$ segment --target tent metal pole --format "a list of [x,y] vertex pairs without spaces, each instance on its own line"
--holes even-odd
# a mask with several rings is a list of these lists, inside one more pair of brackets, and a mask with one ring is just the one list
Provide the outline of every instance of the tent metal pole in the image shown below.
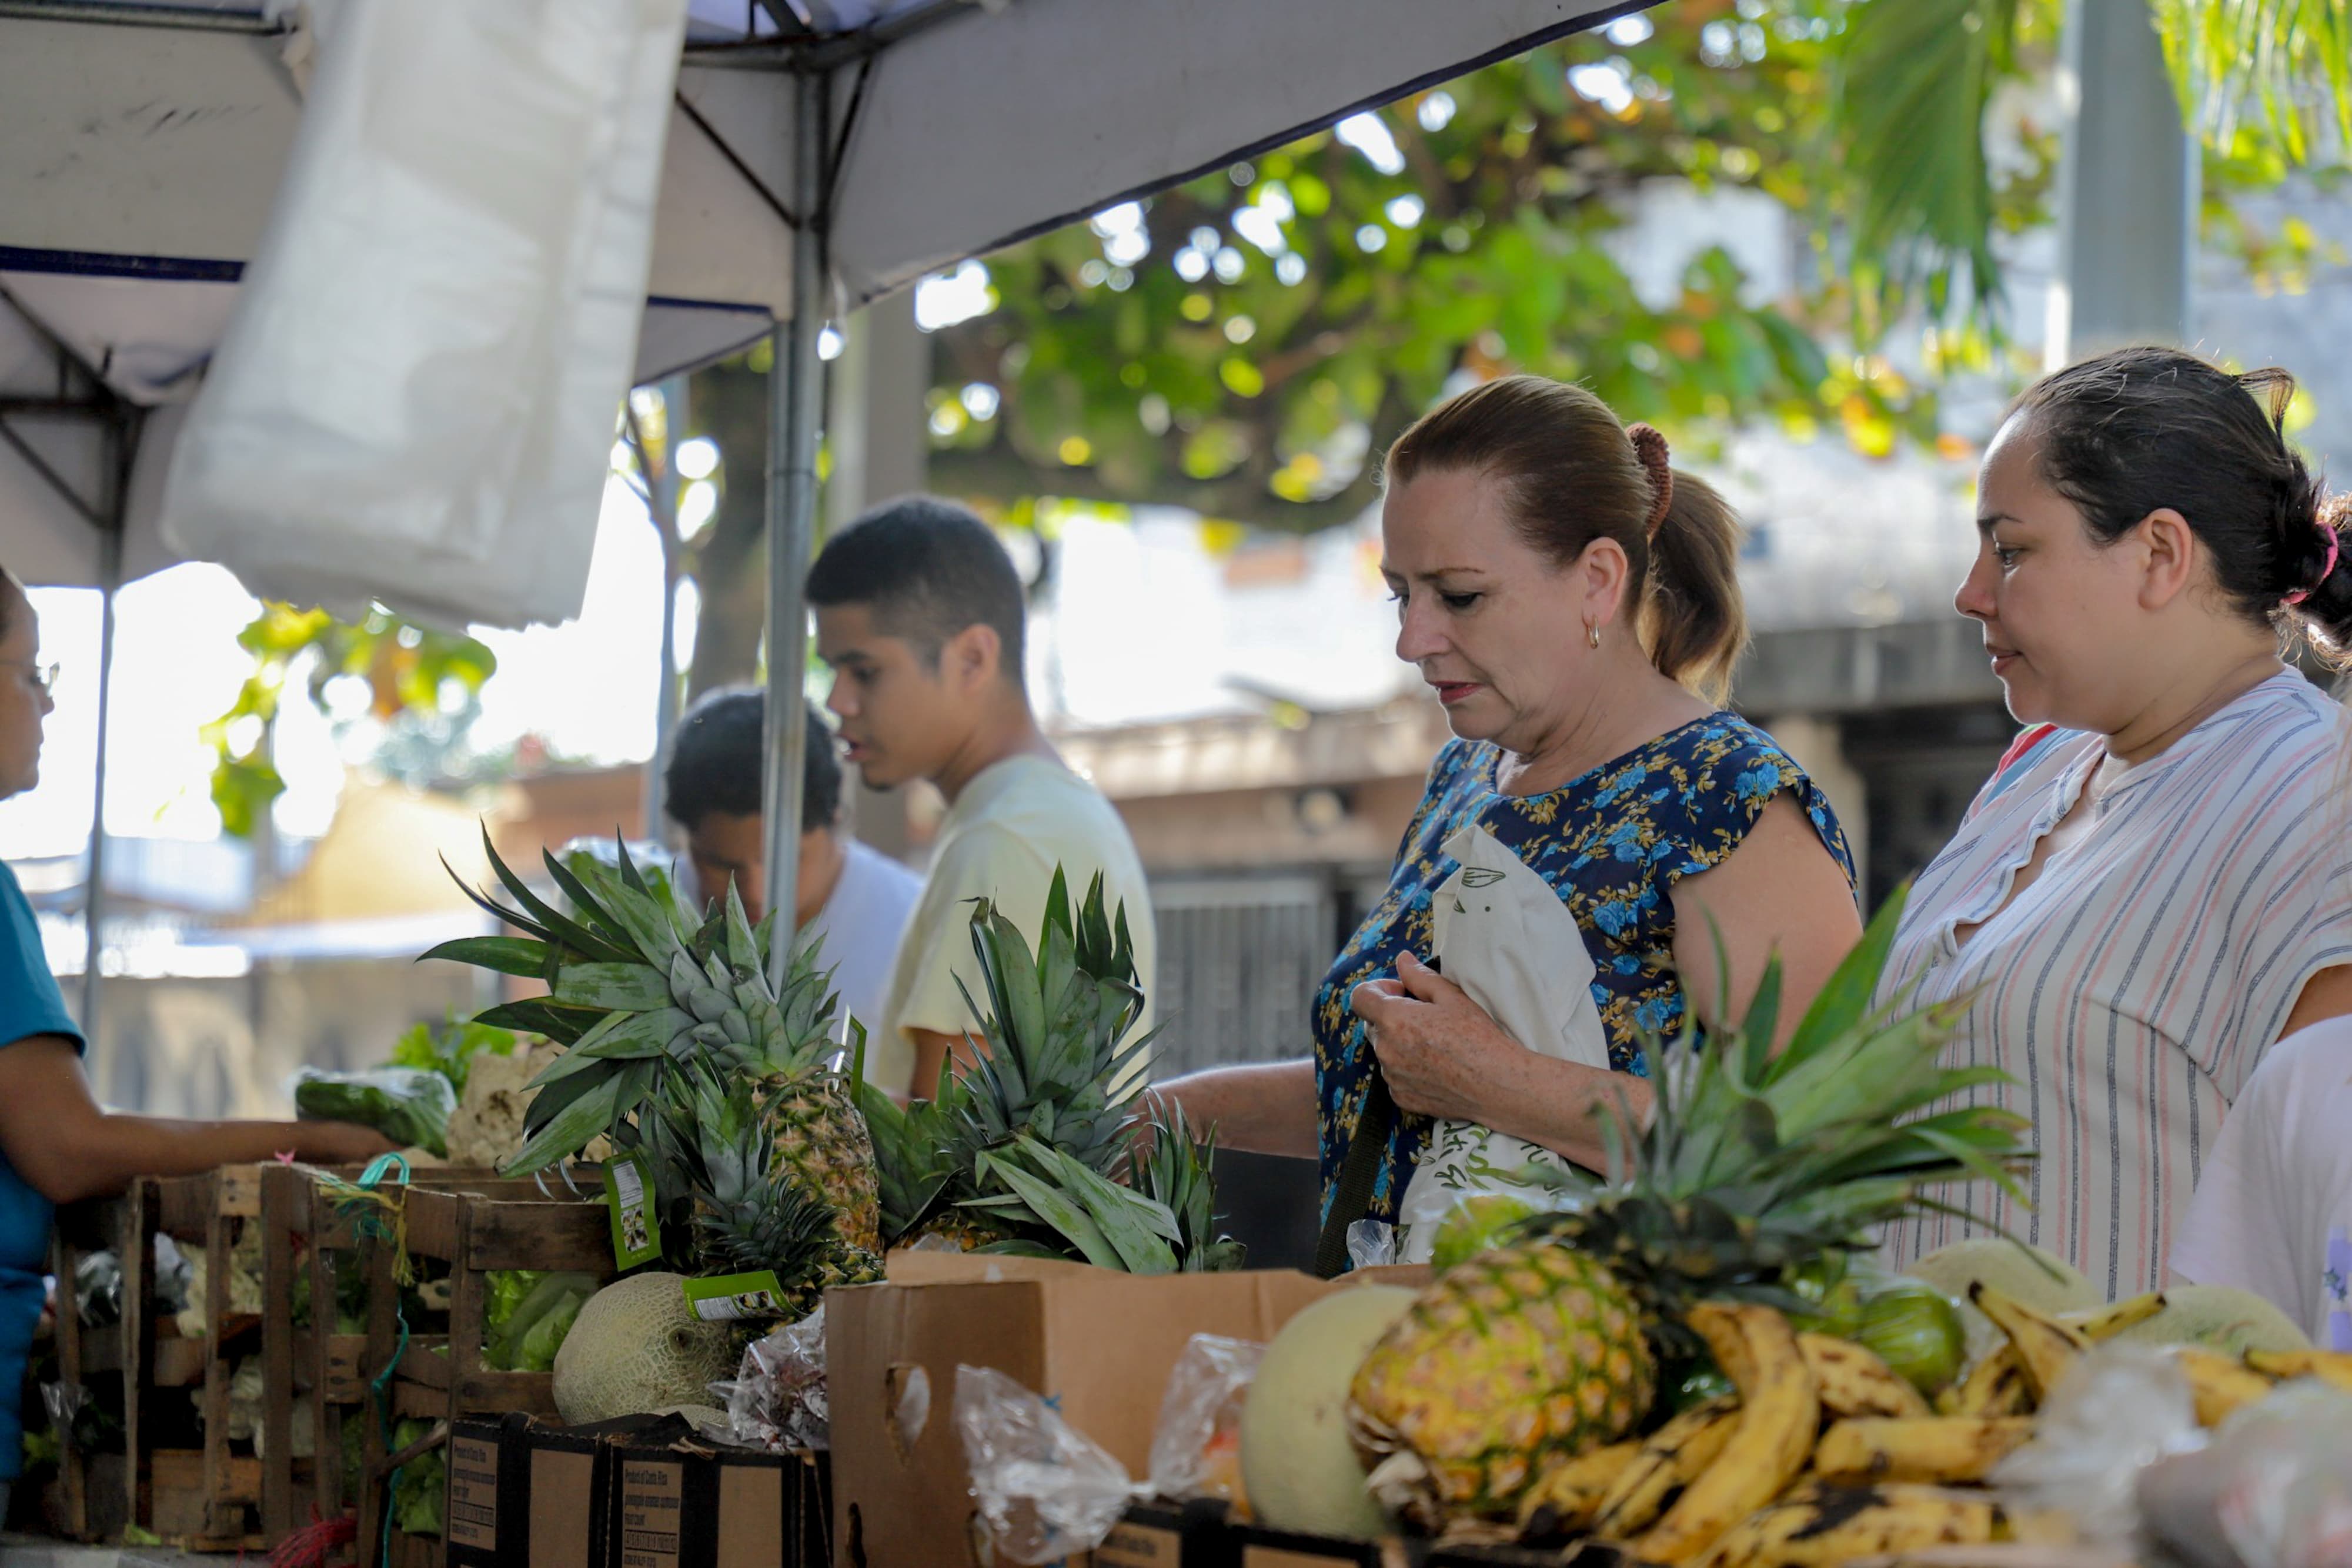
[[[99,572],[101,604],[93,802],[84,905],[86,947],[80,1022],[87,1048],[97,1046],[100,1030],[100,1009],[102,988],[103,927],[106,902],[104,869],[106,841],[105,809],[116,598],[122,580],[124,540],[122,510],[127,502],[127,485],[116,484],[111,524],[99,532]],[[110,438],[118,446],[123,440],[118,427]]]
[[793,211],[801,215],[793,247],[792,316],[774,334],[770,389],[769,464],[766,492],[769,550],[765,811],[767,904],[779,916],[773,923],[768,960],[772,979],[781,987],[796,936],[794,914],[806,733],[803,707],[806,664],[805,578],[813,551],[817,491],[817,450],[823,410],[819,337],[826,319],[827,264],[824,246],[825,154],[830,131],[829,76],[818,70],[795,78]]

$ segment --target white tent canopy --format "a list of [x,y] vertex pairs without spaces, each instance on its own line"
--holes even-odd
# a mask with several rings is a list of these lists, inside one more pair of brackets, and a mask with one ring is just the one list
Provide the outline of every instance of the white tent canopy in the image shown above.
[[[1649,4],[1649,0],[695,0],[668,139],[639,372],[649,377],[738,348],[780,319],[770,477],[772,689],[798,693],[803,646],[800,590],[814,518],[819,372],[814,340],[823,318],[906,286],[925,273],[1307,133],[1351,113]],[[72,541],[94,522],[114,528],[125,572],[162,564],[142,528],[141,498],[171,421],[124,414],[186,397],[227,314],[226,296],[261,233],[299,119],[300,95],[285,57],[305,43],[255,0],[0,0],[0,538],[43,581],[120,581],[101,551],[79,573]],[[769,822],[797,821],[803,728],[789,704],[772,703]],[[772,832],[769,886],[793,886],[793,833]],[[70,500],[41,468],[89,486]]]

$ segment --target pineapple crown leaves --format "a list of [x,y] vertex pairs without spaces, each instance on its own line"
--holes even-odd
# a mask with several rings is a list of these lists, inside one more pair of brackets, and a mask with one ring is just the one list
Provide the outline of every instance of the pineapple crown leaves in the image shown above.
[[1214,1129],[1196,1137],[1181,1103],[1154,1095],[1148,1103],[1147,1121],[1152,1134],[1147,1146],[1139,1138],[1130,1152],[1128,1186],[1165,1207],[1174,1218],[1179,1234],[1177,1248],[1183,1271],[1219,1271],[1241,1268],[1245,1250],[1241,1243],[1216,1232],[1216,1198],[1213,1166],[1216,1149]]
[[1951,1019],[1948,1009],[1907,1010],[1908,994],[1874,1009],[1904,900],[1897,893],[1825,985],[1782,1049],[1773,1050],[1782,998],[1779,960],[1769,963],[1743,1021],[1702,1039],[1693,1021],[1672,1044],[1645,1040],[1656,1108],[1643,1131],[1622,1096],[1606,1114],[1607,1180],[1527,1226],[1625,1265],[1627,1273],[1669,1300],[1701,1292],[1778,1299],[1780,1272],[1830,1249],[1868,1247],[1867,1230],[1904,1214],[1939,1207],[1919,1190],[1929,1183],[1989,1179],[2017,1192],[2013,1170],[2030,1156],[2019,1137],[2023,1120],[1991,1106],[1930,1107],[2002,1076],[1988,1069],[1944,1069],[1937,1061]]
[[976,1179],[986,1195],[961,1205],[1032,1232],[1041,1228],[1057,1236],[1084,1260],[1106,1268],[1144,1275],[1179,1272],[1181,1234],[1177,1219],[1162,1203],[1108,1179],[1067,1154],[1024,1136],[1006,1149],[979,1155]]
[[542,856],[549,874],[577,913],[567,916],[539,897],[500,858],[485,831],[484,850],[498,882],[516,901],[511,908],[488,893],[466,889],[478,905],[526,934],[520,937],[470,938],[438,946],[426,954],[545,981],[549,995],[492,1009],[481,1019],[534,1029],[569,1048],[534,1081],[525,1145],[504,1168],[525,1175],[560,1162],[601,1133],[619,1137],[672,1070],[696,1064],[761,1079],[827,1070],[836,998],[813,944],[795,950],[780,997],[762,967],[767,923],[752,926],[735,891],[700,920],[646,880],[617,837],[613,865],[593,855]]

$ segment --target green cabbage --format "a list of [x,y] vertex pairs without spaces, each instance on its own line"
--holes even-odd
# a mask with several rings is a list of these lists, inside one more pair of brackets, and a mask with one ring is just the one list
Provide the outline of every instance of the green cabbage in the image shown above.
[[456,1095],[447,1078],[436,1071],[395,1067],[352,1072],[330,1072],[306,1068],[297,1072],[293,1096],[299,1113],[306,1119],[342,1121],[373,1128],[403,1148],[418,1147],[446,1157],[446,1125],[456,1106]]

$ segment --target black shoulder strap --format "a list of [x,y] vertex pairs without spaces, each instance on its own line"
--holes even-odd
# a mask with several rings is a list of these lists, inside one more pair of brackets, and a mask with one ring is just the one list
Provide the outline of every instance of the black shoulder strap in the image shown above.
[[1355,1132],[1350,1139],[1316,1249],[1315,1272],[1322,1279],[1335,1278],[1349,1267],[1347,1231],[1355,1221],[1365,1217],[1396,1121],[1397,1109],[1382,1072],[1375,1062],[1371,1070]]

